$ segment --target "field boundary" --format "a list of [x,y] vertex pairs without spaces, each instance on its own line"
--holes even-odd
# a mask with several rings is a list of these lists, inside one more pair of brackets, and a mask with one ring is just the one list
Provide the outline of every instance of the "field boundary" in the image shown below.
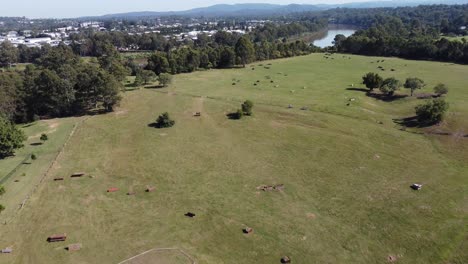
[[10,221],[5,221],[5,223],[10,222],[17,216],[17,213],[21,211],[27,202],[35,192],[48,175],[51,170],[54,166],[68,144],[70,140],[79,126],[87,120],[93,116],[89,116],[85,118],[74,124],[74,126],[64,143],[57,152],[56,156],[55,157],[45,171],[39,181],[33,188],[26,196],[26,197],[21,203],[18,208],[15,212],[10,218]]
[[30,158],[31,154],[29,154],[11,171],[1,179],[0,180],[0,185],[6,182],[11,176],[15,174],[18,169]]
[[187,257],[191,262],[191,264],[197,264],[197,262],[187,253],[181,249],[179,248],[155,248],[148,250],[139,254],[124,260],[118,263],[119,264],[123,264],[134,259],[144,255],[151,252],[156,251],[177,251]]

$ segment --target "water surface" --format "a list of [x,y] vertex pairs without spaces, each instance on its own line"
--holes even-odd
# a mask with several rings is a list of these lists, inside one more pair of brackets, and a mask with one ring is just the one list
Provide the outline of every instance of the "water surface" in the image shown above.
[[323,48],[331,46],[333,46],[333,43],[335,36],[341,34],[347,37],[348,37],[355,33],[357,29],[353,29],[344,27],[342,28],[329,28],[323,35],[318,37],[317,39],[313,41],[313,45]]

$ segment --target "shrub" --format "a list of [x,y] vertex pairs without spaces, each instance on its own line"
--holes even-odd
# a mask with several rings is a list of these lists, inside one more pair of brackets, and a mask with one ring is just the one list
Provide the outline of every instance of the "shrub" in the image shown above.
[[1,186],[0,184],[0,195],[1,197],[4,193],[5,194],[6,191],[5,190],[4,186]]
[[248,115],[248,116],[252,115],[253,102],[249,100],[247,100],[241,105],[243,114]]
[[40,138],[41,141],[47,141],[48,140],[48,136],[46,134],[42,134]]
[[38,157],[34,154],[31,154],[31,158],[32,160],[36,160],[37,158]]
[[165,73],[161,73],[158,77],[159,84],[164,87],[165,87],[172,82],[172,76],[169,74]]
[[5,208],[1,203],[0,206],[0,213],[5,210]]
[[175,121],[170,119],[169,115],[166,111],[165,113],[163,113],[157,118],[156,122],[156,126],[159,128],[166,128],[171,127],[175,125]]
[[429,125],[438,123],[442,121],[446,112],[449,108],[449,104],[443,99],[439,98],[440,99],[434,99],[424,104],[420,105],[416,107],[416,112],[417,118],[420,124]]
[[437,84],[434,88],[434,92],[439,96],[440,96],[444,95],[448,93],[448,87],[444,84],[441,83]]

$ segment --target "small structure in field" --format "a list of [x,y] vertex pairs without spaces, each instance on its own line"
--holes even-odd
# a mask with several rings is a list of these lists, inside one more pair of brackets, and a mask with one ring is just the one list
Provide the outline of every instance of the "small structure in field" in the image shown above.
[[78,243],[76,244],[71,244],[66,247],[67,250],[70,251],[79,251],[81,249],[82,245]]
[[81,177],[85,175],[85,173],[83,172],[76,172],[78,173],[73,173],[71,176],[72,178]]
[[127,194],[127,195],[132,196],[136,194],[137,193],[133,191],[129,191]]
[[194,114],[195,117],[200,117],[201,116],[201,112],[197,112],[195,113]]
[[279,184],[275,186],[274,185],[274,189],[278,191],[280,191],[284,190],[284,184]]
[[107,189],[107,192],[117,192],[119,189],[115,187]]
[[53,181],[62,181],[65,179],[62,177],[58,177],[53,179],[55,180]]
[[48,242],[58,242],[65,241],[67,239],[67,235],[65,234],[57,234],[55,235],[49,236],[47,239]]
[[156,187],[152,186],[147,186],[145,191],[147,192],[151,192],[155,191]]
[[304,110],[302,111],[308,110],[308,107],[301,107],[300,110]]
[[192,218],[196,216],[194,213],[188,212],[185,214],[184,215],[191,218]]
[[281,263],[284,263],[282,264],[287,263],[291,263],[291,258],[287,256],[285,256],[281,258]]
[[284,184],[280,184],[276,185],[262,185],[257,187],[256,189],[259,190],[267,191],[271,191],[275,190],[276,191],[280,191],[284,190]]
[[1,250],[1,253],[9,254],[13,252],[13,249],[11,247],[7,247],[7,248]]
[[243,229],[243,233],[245,234],[249,234],[253,233],[253,228],[247,227]]
[[414,190],[419,190],[423,187],[422,186],[421,184],[415,184],[417,183],[413,184],[409,187],[412,188]]

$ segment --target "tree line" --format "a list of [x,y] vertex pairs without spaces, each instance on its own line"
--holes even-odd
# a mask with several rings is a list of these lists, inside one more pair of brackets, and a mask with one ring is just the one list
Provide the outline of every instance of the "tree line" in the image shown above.
[[395,56],[410,59],[416,59],[446,61],[462,63],[468,63],[468,43],[464,40],[450,40],[443,36],[467,35],[468,15],[468,5],[452,6],[438,5],[436,6],[425,6],[390,9],[385,8],[377,9],[335,10],[329,14],[335,14],[337,22],[356,25],[364,29],[358,31],[353,35],[347,38],[342,35],[336,36],[334,50],[340,52],[376,56]]
[[[128,70],[123,64],[118,53],[111,49],[107,54],[100,57],[93,62],[86,62],[74,53],[70,47],[63,45],[56,47],[47,47],[40,50],[40,55],[35,59],[34,64],[28,64],[24,70],[9,69],[0,72],[0,116],[9,120],[17,122],[27,122],[46,117],[59,117],[83,114],[92,111],[111,111],[120,99],[119,93],[121,86],[121,82],[128,74]],[[8,53],[11,58],[18,55],[16,50],[7,42],[1,44],[0,51]],[[11,61],[2,63],[9,67]]]

